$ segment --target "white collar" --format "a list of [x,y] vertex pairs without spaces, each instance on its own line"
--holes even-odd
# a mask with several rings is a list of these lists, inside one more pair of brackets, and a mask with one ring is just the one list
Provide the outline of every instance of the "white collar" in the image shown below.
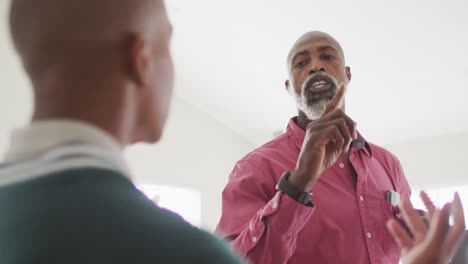
[[5,162],[14,162],[31,158],[52,148],[71,142],[76,141],[81,142],[95,146],[105,152],[105,158],[118,165],[121,170],[127,175],[129,175],[128,167],[122,154],[122,147],[106,132],[89,124],[83,122],[68,120],[47,120],[45,121],[38,121],[32,122],[29,126],[17,130],[12,133],[10,145],[5,157]]

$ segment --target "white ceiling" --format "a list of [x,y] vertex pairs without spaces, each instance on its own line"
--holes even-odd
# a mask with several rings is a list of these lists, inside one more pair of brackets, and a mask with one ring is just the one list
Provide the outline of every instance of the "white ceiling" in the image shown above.
[[[231,1],[209,0],[188,1],[182,0],[167,0],[167,5],[174,28],[173,52],[176,65],[176,99],[191,104],[222,123],[244,138],[257,145],[271,139],[274,132],[285,128],[287,121],[296,112],[292,101],[282,85],[287,77],[285,57],[292,43],[303,33],[310,30],[322,30],[334,35],[342,44],[354,76],[347,94],[347,112],[357,123],[365,137],[381,144],[387,144],[417,138],[468,130],[468,107],[464,107],[468,96],[468,0],[401,0],[387,1],[365,0],[361,1],[259,0],[241,0]],[[20,67],[11,48],[6,31],[6,0],[0,0],[1,15],[0,74],[8,93],[8,98],[0,98],[2,106],[2,122],[9,119],[15,124],[18,117],[7,112],[20,106],[30,109],[30,97],[27,79],[17,71]],[[20,119],[28,119],[25,113]]]
[[271,138],[273,133],[284,128],[289,118],[296,112],[292,101],[282,86],[287,77],[285,58],[292,43],[303,33],[310,30],[322,30],[335,36],[344,48],[348,63],[354,75],[347,94],[347,112],[356,122],[366,138],[385,144],[417,138],[468,130],[468,109],[465,104],[468,93],[468,0],[458,0],[337,1],[283,0],[238,0],[234,1],[202,0],[196,1],[168,0],[167,5],[174,28],[173,52],[176,64],[176,96],[198,107],[255,144],[261,144]]

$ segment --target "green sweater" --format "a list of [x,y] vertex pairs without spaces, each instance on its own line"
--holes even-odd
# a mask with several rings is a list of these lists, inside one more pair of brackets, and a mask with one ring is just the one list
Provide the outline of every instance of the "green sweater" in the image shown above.
[[227,263],[242,263],[223,243],[208,233],[193,227],[173,213],[158,207],[143,194],[137,190],[128,179],[116,171],[96,168],[80,168],[56,172],[33,179],[0,187],[0,264],[48,263],[52,264],[77,263],[81,264],[92,263],[100,264],[139,263]]

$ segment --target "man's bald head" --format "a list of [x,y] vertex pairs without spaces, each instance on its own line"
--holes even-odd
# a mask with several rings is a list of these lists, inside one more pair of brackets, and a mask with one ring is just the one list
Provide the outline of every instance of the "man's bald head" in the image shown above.
[[345,61],[345,58],[343,50],[341,46],[337,40],[330,35],[324,32],[318,31],[310,31],[305,33],[298,39],[296,41],[293,45],[289,52],[287,57],[287,61],[288,69],[290,69],[291,60],[296,53],[301,51],[302,48],[307,45],[311,42],[321,41],[325,41],[332,45],[333,45],[334,49],[335,47],[339,53],[342,57],[343,61]]
[[10,29],[14,45],[32,82],[34,90],[34,111],[33,120],[50,119],[73,119],[91,123],[107,131],[124,145],[135,142],[154,142],[159,140],[167,117],[173,86],[173,68],[169,45],[171,36],[171,29],[162,0],[12,0],[10,14]]
[[158,27],[158,18],[165,15],[164,6],[161,0],[140,0],[136,1],[130,0],[43,0],[39,1],[31,0],[12,0],[10,14],[10,29],[14,45],[22,59],[26,69],[34,71],[46,67],[48,63],[55,63],[55,59],[73,58],[79,60],[86,53],[101,52],[113,45],[119,45],[126,34],[137,32],[157,33]]

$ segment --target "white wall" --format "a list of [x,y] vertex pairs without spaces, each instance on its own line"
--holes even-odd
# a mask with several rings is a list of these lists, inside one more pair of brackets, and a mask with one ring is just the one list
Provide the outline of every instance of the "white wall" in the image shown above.
[[398,143],[386,147],[395,154],[400,160],[406,175],[410,184],[416,187],[444,187],[448,186],[468,184],[468,131],[458,133],[428,138]]
[[209,230],[213,229],[220,215],[221,209],[221,193],[230,172],[237,160],[254,148],[252,144],[244,140],[234,132],[192,106],[180,100],[174,100],[171,114],[162,141],[154,146],[135,146],[126,151],[126,155],[137,183],[171,185],[183,186],[200,190],[202,195],[202,227]]

